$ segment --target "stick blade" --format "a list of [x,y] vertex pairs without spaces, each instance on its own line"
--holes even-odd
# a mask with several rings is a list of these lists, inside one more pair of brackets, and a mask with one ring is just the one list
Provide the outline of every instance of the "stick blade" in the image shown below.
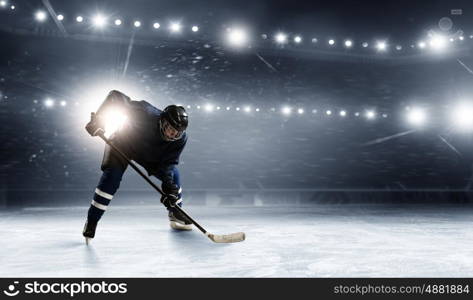
[[244,241],[246,237],[244,232],[236,232],[238,233],[234,233],[225,235],[221,235],[207,234],[207,235],[213,242],[218,243],[234,243]]

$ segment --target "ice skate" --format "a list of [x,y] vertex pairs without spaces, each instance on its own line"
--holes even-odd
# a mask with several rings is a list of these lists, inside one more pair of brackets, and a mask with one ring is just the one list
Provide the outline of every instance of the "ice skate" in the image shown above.
[[84,227],[83,231],[83,235],[85,238],[86,244],[88,245],[91,239],[94,238],[97,224],[97,222],[95,222],[87,220]]
[[177,230],[192,230],[192,223],[183,215],[176,209],[171,208],[169,211],[168,215],[170,223],[171,228]]

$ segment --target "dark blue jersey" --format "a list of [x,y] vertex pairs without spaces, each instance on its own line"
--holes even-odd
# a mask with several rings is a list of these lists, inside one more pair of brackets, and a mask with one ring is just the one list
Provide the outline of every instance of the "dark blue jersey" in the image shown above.
[[163,182],[172,181],[172,168],[178,164],[180,156],[187,142],[187,133],[183,134],[182,138],[176,141],[166,141],[162,138],[159,126],[159,119],[162,111],[145,101],[130,101],[125,104],[126,112],[128,119],[127,126],[113,137],[113,141],[123,148],[131,158],[145,168],[150,175],[154,175],[161,179]]

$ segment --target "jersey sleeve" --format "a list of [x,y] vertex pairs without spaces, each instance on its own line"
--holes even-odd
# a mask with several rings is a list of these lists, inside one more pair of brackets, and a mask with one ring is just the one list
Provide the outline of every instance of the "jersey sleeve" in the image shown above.
[[180,156],[187,142],[187,135],[185,134],[181,139],[173,143],[166,153],[161,162],[159,166],[153,171],[154,175],[158,177],[162,182],[173,182],[173,177],[172,170],[175,166],[179,164]]
[[137,120],[151,118],[155,118],[157,113],[159,112],[159,110],[149,103],[143,100],[139,101],[134,101],[132,100],[127,108],[129,113]]
[[100,114],[107,110],[111,108],[118,108],[123,109],[129,114],[136,118],[140,119],[142,118],[153,117],[159,110],[146,101],[140,100],[142,101],[131,100],[131,98],[117,90],[112,90],[108,95],[97,111],[97,114]]
[[97,111],[97,115],[101,114],[105,111],[113,107],[117,107],[124,108],[126,109],[130,107],[132,100],[126,95],[116,90],[112,90],[107,96]]

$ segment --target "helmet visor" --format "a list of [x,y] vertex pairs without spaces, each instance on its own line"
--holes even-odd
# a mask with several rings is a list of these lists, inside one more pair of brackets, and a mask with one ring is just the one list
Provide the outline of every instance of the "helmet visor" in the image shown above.
[[178,130],[171,126],[167,120],[163,119],[161,120],[160,121],[161,133],[163,138],[167,141],[175,141],[181,139],[185,131],[186,130]]

